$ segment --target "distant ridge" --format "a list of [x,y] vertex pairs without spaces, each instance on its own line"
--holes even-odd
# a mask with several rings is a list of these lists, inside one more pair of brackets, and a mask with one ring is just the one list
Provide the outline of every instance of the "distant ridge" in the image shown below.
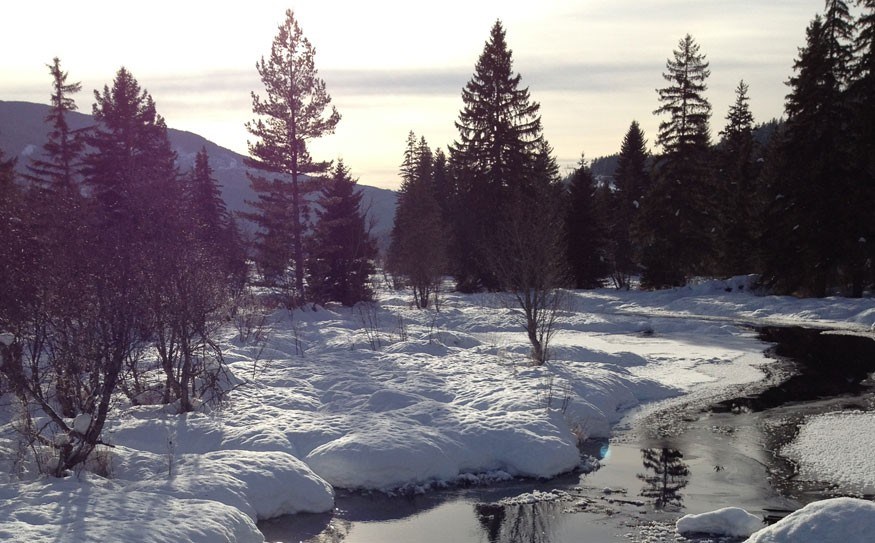
[[[171,143],[178,156],[178,164],[181,172],[187,172],[192,168],[196,153],[206,147],[215,176],[222,188],[222,196],[231,211],[240,211],[247,208],[245,201],[256,198],[246,177],[245,156],[220,146],[195,133],[169,128],[168,135]],[[48,128],[44,121],[49,109],[48,105],[25,102],[0,100],[0,147],[8,157],[18,157],[18,168],[23,170],[31,157],[39,153],[47,138]],[[383,248],[387,247],[389,234],[391,230],[397,196],[394,191],[360,184],[363,206],[376,221],[373,232]],[[69,123],[72,129],[81,129],[93,125],[92,116],[73,111],[69,116]]]

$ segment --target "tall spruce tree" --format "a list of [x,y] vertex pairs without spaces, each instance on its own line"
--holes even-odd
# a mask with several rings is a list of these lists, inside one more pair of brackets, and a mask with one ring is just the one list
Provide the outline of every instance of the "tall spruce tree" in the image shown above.
[[308,259],[308,281],[311,299],[317,302],[337,301],[347,306],[372,299],[373,293],[369,285],[370,276],[374,273],[374,260],[377,254],[376,245],[367,228],[365,216],[361,208],[362,193],[356,190],[357,184],[342,160],[338,160],[330,176],[322,188],[318,202],[319,208],[316,212],[318,218],[311,238]]
[[305,177],[325,173],[331,162],[313,160],[307,147],[307,141],[332,133],[341,117],[333,106],[328,110],[331,100],[324,81],[319,77],[314,63],[315,49],[304,36],[292,11],[288,10],[272,44],[269,59],[258,62],[257,69],[265,88],[265,97],[252,92],[253,112],[258,118],[246,124],[247,129],[257,140],[249,143],[250,165],[260,173],[250,176],[252,188],[258,194],[258,201],[249,203],[255,211],[243,215],[259,225],[258,247],[262,261],[268,262],[271,273],[283,273],[290,265],[294,267],[293,291],[289,303],[297,304],[306,300],[304,279],[305,267],[304,237],[307,220],[304,196],[318,188]]
[[436,295],[447,266],[447,241],[446,228],[439,203],[435,196],[433,173],[433,157],[424,137],[417,141],[415,134],[411,131],[408,136],[401,170],[402,184],[399,190],[387,261],[390,272],[403,278],[413,291],[414,302],[419,309],[427,308]]
[[597,202],[598,185],[586,160],[581,156],[577,169],[570,175],[568,187],[568,205],[565,224],[569,273],[576,289],[591,289],[603,286],[603,280],[608,273],[605,255],[605,230]]
[[718,229],[715,238],[717,244],[715,255],[717,260],[716,271],[724,275],[734,275],[753,272],[756,234],[755,230],[759,207],[756,196],[755,180],[758,174],[753,133],[754,121],[749,107],[748,86],[742,79],[736,89],[736,101],[730,106],[726,119],[728,124],[720,134],[722,138],[717,153],[718,170],[715,174],[719,196],[718,215]]
[[54,198],[72,203],[71,200],[79,196],[78,173],[79,163],[84,147],[84,143],[81,132],[73,131],[68,124],[69,113],[78,110],[72,95],[81,90],[81,83],[67,83],[68,73],[61,70],[59,58],[55,57],[48,67],[53,79],[53,91],[51,97],[51,108],[45,119],[49,127],[48,140],[43,146],[44,157],[34,160],[28,167],[29,173],[26,177],[42,186],[52,194]]
[[862,10],[855,26],[858,30],[854,45],[855,58],[853,66],[852,81],[848,91],[851,114],[852,153],[854,157],[854,174],[859,180],[860,195],[856,198],[857,206],[863,213],[856,215],[865,224],[860,230],[862,239],[866,240],[861,248],[869,267],[867,279],[870,285],[875,283],[875,242],[875,229],[869,216],[869,212],[875,205],[875,0],[857,0]]
[[615,191],[611,198],[611,212],[607,226],[611,243],[612,277],[617,288],[630,288],[630,277],[639,273],[640,244],[637,234],[637,229],[642,227],[639,223],[640,208],[644,205],[645,195],[650,189],[649,158],[644,134],[636,120],[632,122],[621,144],[621,149],[614,178]]
[[143,226],[153,204],[160,207],[163,199],[178,196],[177,170],[175,165],[176,155],[169,142],[165,120],[156,112],[155,104],[150,94],[141,88],[138,82],[126,68],[122,67],[116,74],[112,88],[105,86],[102,92],[94,91],[93,115],[96,125],[87,135],[86,142],[91,149],[84,159],[85,183],[90,187],[92,196],[98,201],[103,220],[131,225],[138,222]]
[[453,272],[459,289],[499,288],[495,275],[477,255],[496,242],[494,226],[516,191],[534,180],[535,163],[543,137],[538,103],[531,100],[528,88],[520,88],[521,76],[513,72],[512,53],[507,44],[505,30],[500,21],[496,21],[475,68],[475,73],[462,92],[463,108],[456,123],[460,138],[450,147],[452,168],[456,177],[457,189],[453,228],[455,239]]
[[[775,157],[779,165],[769,168],[778,175],[769,180],[771,188],[764,235],[764,280],[779,290],[825,296],[831,288],[839,286],[843,267],[859,268],[860,262],[852,263],[848,255],[859,254],[860,233],[856,231],[855,209],[858,192],[849,169],[852,162],[847,134],[848,117],[843,84],[845,67],[836,65],[833,60],[844,58],[845,54],[832,49],[851,45],[833,40],[836,27],[841,26],[834,21],[827,23],[819,14],[806,29],[806,43],[794,65],[795,74],[789,81],[791,91],[786,100],[786,126]],[[828,9],[827,13],[841,17],[842,10]],[[854,269],[844,271],[853,276],[860,276]]]
[[188,199],[197,229],[202,231],[204,237],[220,238],[223,231],[228,229],[231,220],[218,183],[214,176],[206,148],[202,148],[196,155],[193,169],[190,174],[188,185]]
[[649,287],[659,287],[683,284],[690,275],[707,271],[711,243],[710,234],[713,227],[712,207],[714,196],[711,184],[709,165],[710,136],[709,132],[710,104],[704,96],[709,65],[696,42],[689,34],[680,41],[672,59],[668,59],[663,77],[670,85],[657,90],[662,105],[653,113],[669,115],[668,119],[660,123],[657,142],[664,152],[656,161],[654,186],[646,198],[644,213],[649,230],[643,233],[642,284]]

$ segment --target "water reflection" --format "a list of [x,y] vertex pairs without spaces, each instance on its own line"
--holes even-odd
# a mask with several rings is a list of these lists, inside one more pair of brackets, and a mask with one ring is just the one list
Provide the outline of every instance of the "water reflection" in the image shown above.
[[679,509],[683,507],[683,495],[679,492],[689,484],[690,471],[688,466],[683,460],[683,455],[679,450],[668,448],[650,448],[641,450],[643,466],[648,472],[643,474],[637,474],[637,478],[644,481],[645,485],[640,492],[641,497],[651,498],[656,508],[675,507]]
[[561,503],[555,502],[539,502],[535,503],[512,505],[486,504],[476,504],[474,507],[477,518],[488,538],[489,543],[547,543],[554,540],[555,530],[559,522],[562,509]]

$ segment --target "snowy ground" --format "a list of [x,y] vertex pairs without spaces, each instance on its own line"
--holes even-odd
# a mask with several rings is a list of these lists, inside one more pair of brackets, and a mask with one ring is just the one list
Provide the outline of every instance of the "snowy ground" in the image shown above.
[[796,438],[781,450],[781,454],[795,461],[798,466],[800,479],[818,481],[824,481],[834,484],[840,492],[861,495],[875,495],[875,412],[836,412],[812,417],[802,425]]
[[753,296],[740,279],[660,292],[620,292],[609,290],[570,293],[567,310],[561,314],[551,362],[544,368],[531,367],[518,315],[499,295],[446,295],[439,312],[414,310],[406,293],[383,292],[373,308],[350,309],[333,306],[312,311],[270,313],[267,328],[243,341],[231,326],[225,337],[225,358],[239,383],[224,408],[176,416],[157,406],[135,407],[118,404],[105,436],[116,448],[104,450],[100,470],[110,474],[110,480],[84,473],[63,481],[34,478],[34,466],[14,463],[20,445],[10,423],[0,429],[0,539],[24,541],[102,541],[107,533],[137,533],[142,541],[261,541],[254,522],[285,514],[333,509],[333,487],[423,491],[455,481],[503,479],[512,476],[549,477],[575,468],[581,461],[575,444],[580,437],[609,436],[612,426],[632,407],[670,397],[698,393],[762,378],[763,346],[743,324],[802,324],[867,333],[875,318],[872,300],[810,300]]

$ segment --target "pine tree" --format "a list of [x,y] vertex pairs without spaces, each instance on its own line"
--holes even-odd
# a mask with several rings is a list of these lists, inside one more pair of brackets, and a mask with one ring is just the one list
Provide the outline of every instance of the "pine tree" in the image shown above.
[[377,254],[376,244],[369,234],[361,207],[362,194],[356,191],[356,184],[342,160],[338,160],[330,177],[322,188],[318,204],[322,208],[316,211],[318,217],[310,243],[308,262],[308,279],[311,300],[318,302],[337,301],[347,306],[372,299],[373,293],[369,286],[369,280],[374,271],[373,262]]
[[265,98],[252,92],[253,112],[259,118],[246,124],[246,129],[258,139],[249,145],[252,166],[262,173],[250,176],[253,190],[258,194],[259,201],[250,204],[256,211],[243,215],[260,226],[258,250],[277,274],[293,264],[294,270],[292,305],[306,300],[304,281],[305,256],[303,242],[307,219],[304,196],[317,188],[304,177],[324,173],[330,166],[330,162],[314,162],[307,147],[307,141],[332,133],[341,117],[333,106],[326,112],[331,100],[323,80],[319,78],[314,63],[315,49],[304,36],[292,11],[287,9],[286,18],[272,44],[269,59],[258,62],[257,69],[266,90]]
[[415,134],[411,131],[408,136],[401,170],[402,184],[399,190],[387,262],[388,267],[391,272],[404,278],[405,283],[412,288],[415,306],[422,309],[428,307],[432,298],[436,296],[446,268],[447,237],[440,207],[434,193],[433,176],[433,157],[424,138],[417,141]]
[[854,64],[854,57],[852,43],[854,39],[854,22],[845,0],[825,0],[825,8],[822,31],[824,35],[828,63],[834,67],[833,72],[839,86],[846,88],[852,75]]
[[520,187],[533,179],[534,163],[543,139],[538,103],[531,101],[528,88],[520,88],[521,76],[513,72],[512,57],[501,22],[497,20],[475,67],[475,73],[462,92],[463,108],[456,123],[460,138],[450,147],[452,168],[457,179],[456,213],[453,219],[453,230],[455,235],[454,268],[458,289],[498,288],[496,277],[476,255],[496,242],[494,227],[502,210]]
[[721,133],[722,139],[718,148],[718,191],[720,203],[718,219],[719,226],[716,238],[718,245],[716,252],[718,261],[717,270],[726,276],[752,272],[755,236],[754,230],[758,207],[754,182],[758,174],[756,167],[753,132],[753,118],[749,107],[748,86],[741,80],[736,89],[736,98],[726,117],[727,125]]
[[52,65],[48,66],[53,79],[53,92],[51,96],[51,108],[45,119],[50,128],[47,141],[43,147],[45,158],[35,160],[27,167],[30,172],[27,178],[37,183],[52,193],[54,198],[72,203],[72,199],[78,199],[79,191],[77,172],[84,145],[81,133],[71,130],[67,120],[69,113],[78,110],[72,95],[81,90],[81,83],[67,83],[68,73],[61,70],[59,58],[55,57]]
[[209,162],[209,156],[205,146],[196,154],[194,167],[190,175],[188,186],[188,200],[197,229],[201,231],[204,238],[218,239],[222,237],[222,233],[230,227],[230,217],[219,186]]
[[[133,224],[140,220],[142,224],[156,205],[159,209],[166,201],[177,200],[180,186],[176,182],[177,173],[175,165],[176,155],[169,142],[165,121],[156,111],[155,104],[148,92],[141,89],[138,82],[128,70],[122,67],[114,79],[112,89],[105,85],[102,93],[94,91],[95,101],[93,115],[96,125],[86,137],[86,142],[92,150],[84,158],[85,183],[90,187],[92,196],[98,201],[104,220]],[[152,223],[160,217],[151,216]]]
[[[852,156],[854,157],[854,176],[858,179],[859,195],[855,198],[856,204],[855,209],[861,211],[855,215],[859,225],[860,238],[857,239],[860,246],[864,262],[859,268],[862,274],[868,260],[868,282],[875,285],[875,227],[869,217],[869,210],[875,207],[875,0],[858,0],[858,4],[864,7],[857,21],[856,27],[859,29],[854,44],[855,61],[853,65],[852,82],[847,92],[851,113]],[[860,245],[859,239],[866,241]]]
[[605,234],[597,203],[597,184],[585,159],[581,157],[577,169],[570,175],[568,191],[569,203],[565,223],[569,271],[576,289],[591,289],[603,286],[603,279],[607,273],[605,257]]
[[[818,14],[806,31],[806,43],[794,65],[795,75],[790,78],[791,93],[787,96],[786,105],[787,123],[775,157],[779,164],[770,168],[777,175],[770,180],[771,190],[770,204],[766,218],[764,277],[768,284],[787,292],[801,291],[820,297],[839,284],[839,275],[843,264],[848,264],[848,255],[858,253],[860,236],[854,234],[856,198],[858,194],[849,171],[852,160],[848,155],[850,147],[846,132],[848,117],[842,81],[844,68],[833,64],[833,60],[845,56],[832,50],[836,45],[827,29],[837,27],[836,22],[826,24]],[[838,208],[847,212],[837,214]]]
[[640,210],[644,202],[645,195],[650,189],[649,160],[645,137],[637,121],[632,122],[623,140],[614,178],[615,191],[611,198],[611,211],[608,226],[611,245],[612,277],[617,288],[629,288],[631,276],[639,273],[640,244],[636,232]]
[[644,268],[642,283],[650,288],[683,284],[688,276],[707,271],[710,245],[709,237],[713,227],[712,207],[714,198],[709,171],[709,121],[711,106],[703,94],[707,87],[705,82],[710,74],[705,57],[691,36],[687,34],[681,41],[666,65],[667,72],[662,75],[670,86],[657,90],[661,104],[654,114],[669,114],[669,119],[660,123],[657,144],[662,147],[663,153],[656,161],[654,187],[646,197],[644,215],[648,231],[642,233],[642,264]]

